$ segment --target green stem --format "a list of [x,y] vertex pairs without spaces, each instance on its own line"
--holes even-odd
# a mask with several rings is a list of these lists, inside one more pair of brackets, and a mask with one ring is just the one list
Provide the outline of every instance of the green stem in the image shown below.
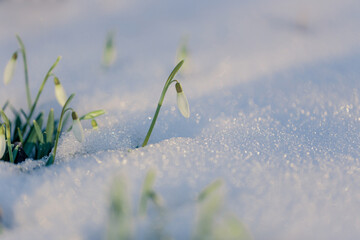
[[58,142],[60,135],[62,129],[63,121],[62,122],[64,116],[66,112],[67,111],[72,109],[70,108],[66,109],[67,106],[71,101],[75,95],[76,94],[72,94],[68,99],[64,105],[62,110],[58,126],[55,141],[54,150],[53,154],[54,158],[54,162],[55,160],[56,154]]
[[19,35],[16,35],[16,37],[21,48],[21,52],[22,52],[24,66],[25,80],[26,92],[28,105],[29,111],[31,108],[32,103],[31,98],[30,89],[29,85],[28,68],[27,62],[26,53],[25,47]]
[[178,63],[169,76],[165,84],[159,100],[158,103],[157,108],[155,112],[154,116],[149,129],[142,145],[142,147],[144,147],[146,146],[151,135],[153,129],[155,125],[161,107],[164,100],[165,95],[169,87],[173,81],[172,81],[176,74],[184,63],[184,60],[183,60]]
[[30,126],[30,121],[35,109],[40,96],[46,83],[48,79],[52,74],[52,70],[55,68],[59,61],[60,61],[61,57],[59,56],[56,60],[55,62],[48,71],[42,83],[38,92],[35,100],[32,106],[31,107],[30,114],[29,112],[28,116],[26,120],[26,123],[22,130],[23,133],[25,133],[27,127]]

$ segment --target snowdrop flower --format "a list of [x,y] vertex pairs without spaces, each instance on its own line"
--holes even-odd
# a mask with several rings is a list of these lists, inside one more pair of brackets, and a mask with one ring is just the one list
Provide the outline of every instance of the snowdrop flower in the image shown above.
[[5,152],[6,147],[5,134],[5,129],[3,125],[0,125],[0,158],[2,158]]
[[56,77],[54,78],[55,90],[55,95],[57,100],[59,104],[63,107],[67,100],[67,97],[65,91],[58,78]]
[[176,87],[177,95],[177,103],[179,110],[181,113],[185,118],[189,118],[190,117],[190,113],[189,106],[187,99],[183,91],[182,90],[181,84],[178,82],[176,82],[175,89]]
[[18,55],[16,51],[12,56],[12,57],[8,62],[5,68],[4,73],[4,77],[3,75],[4,80],[4,84],[7,85],[11,80],[13,76],[15,70],[17,58]]
[[76,138],[79,142],[82,142],[84,139],[84,132],[81,124],[75,111],[73,111],[72,114],[73,123],[72,128],[73,133]]

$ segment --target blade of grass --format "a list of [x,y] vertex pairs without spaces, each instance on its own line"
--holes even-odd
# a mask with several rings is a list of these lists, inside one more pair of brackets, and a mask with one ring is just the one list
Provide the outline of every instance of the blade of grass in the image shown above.
[[[26,138],[25,137],[24,146],[23,148],[26,154],[30,157],[32,156],[33,149],[37,143],[37,137],[34,126],[32,126]],[[36,119],[36,123],[37,122],[39,126],[42,126],[43,120],[43,113],[40,113]]]
[[4,111],[5,111],[10,102],[9,101],[8,99],[3,106],[2,109]]
[[37,136],[40,143],[43,144],[44,142],[44,138],[40,127],[36,121],[34,120],[33,119],[33,123],[35,130],[35,132]]
[[90,112],[84,115],[79,118],[81,120],[85,120],[92,119],[101,115],[105,114],[106,112],[103,110],[96,110],[91,112]]
[[18,127],[17,130],[20,141],[23,146],[24,141],[23,136],[24,135],[22,135],[20,127]]
[[46,131],[46,141],[47,143],[51,143],[53,142],[54,126],[54,111],[52,108],[49,113],[47,122]]

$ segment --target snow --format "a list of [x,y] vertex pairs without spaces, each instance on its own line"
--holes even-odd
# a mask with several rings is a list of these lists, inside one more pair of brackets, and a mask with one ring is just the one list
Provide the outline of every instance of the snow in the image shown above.
[[[108,113],[98,119],[99,131],[91,130],[90,123],[85,123],[85,141],[80,144],[70,132],[62,135],[55,164],[45,168],[42,162],[29,160],[17,166],[0,162],[0,207],[3,213],[4,230],[0,239],[103,239],[106,234],[111,185],[117,176],[126,176],[133,207],[137,207],[143,180],[148,169],[156,169],[155,191],[164,199],[168,211],[165,228],[174,239],[189,239],[194,229],[196,195],[207,185],[220,177],[226,184],[225,211],[233,213],[247,226],[254,239],[358,239],[360,235],[360,177],[359,146],[360,115],[359,90],[360,36],[358,26],[360,18],[360,3],[356,1],[321,0],[317,1],[186,1],[176,2],[160,0],[145,1],[92,1],[0,1],[0,67],[3,68],[16,47],[15,32],[21,35],[27,48],[31,90],[34,95],[46,72],[58,55],[64,56],[55,71],[68,94],[75,92],[76,96],[72,105],[80,115],[95,109],[105,109]],[[184,119],[176,107],[176,93],[174,85],[169,89],[148,146],[139,148],[146,134],[164,83],[175,64],[175,52],[184,35],[189,37],[188,71],[176,75],[189,101],[191,114],[189,119]],[[22,63],[19,63],[13,80],[9,85],[0,87],[0,104],[9,99],[16,106],[26,109],[25,90],[23,86]],[[106,72],[99,66],[106,33],[111,30],[116,32],[118,61]],[[46,112],[52,107],[59,112],[52,83],[48,82],[38,108]],[[136,239],[150,238],[151,219],[136,220]]]

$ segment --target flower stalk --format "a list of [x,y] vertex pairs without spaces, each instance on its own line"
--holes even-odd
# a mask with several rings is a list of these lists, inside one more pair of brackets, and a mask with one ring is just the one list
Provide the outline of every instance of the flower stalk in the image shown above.
[[181,60],[176,66],[171,73],[168,78],[165,84],[159,99],[157,107],[152,121],[149,129],[142,145],[142,147],[145,147],[147,144],[151,135],[152,131],[154,127],[159,113],[164,100],[165,95],[170,85],[174,82],[173,79],[183,64],[185,60]]
[[22,40],[19,35],[16,35],[16,37],[20,46],[20,49],[23,57],[24,69],[25,79],[26,93],[28,105],[29,110],[31,109],[32,103],[30,89],[29,84],[28,69],[26,53],[25,47]]

